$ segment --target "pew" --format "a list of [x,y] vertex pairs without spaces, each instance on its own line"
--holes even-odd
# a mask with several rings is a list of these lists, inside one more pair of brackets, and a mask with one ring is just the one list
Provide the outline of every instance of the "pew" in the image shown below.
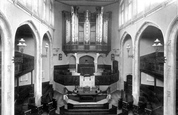
[[145,115],[151,115],[152,114],[152,110],[148,108],[145,108]]
[[23,115],[31,115],[31,109],[24,111]]
[[49,102],[43,106],[45,107],[42,109],[50,115],[53,115],[54,114],[57,107],[57,103],[54,99],[53,101]]
[[[42,115],[44,111],[43,111],[43,105],[40,105],[40,106],[31,105],[29,107],[31,111],[31,112],[30,111],[28,115]],[[31,113],[31,114],[30,114]]]

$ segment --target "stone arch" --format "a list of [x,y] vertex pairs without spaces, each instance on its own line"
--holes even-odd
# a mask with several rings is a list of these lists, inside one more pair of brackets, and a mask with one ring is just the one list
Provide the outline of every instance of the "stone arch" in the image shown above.
[[79,64],[83,64],[86,63],[87,60],[87,63],[94,64],[94,57],[93,57],[89,55],[85,55],[79,58]]
[[178,17],[171,22],[171,23],[166,34],[166,38],[165,50],[164,48],[165,55],[167,59],[166,58],[166,63],[164,67],[164,81],[167,81],[164,84],[164,102],[164,114],[175,115],[176,113],[176,81],[176,65],[177,67],[176,60],[176,49],[177,45],[178,29]]
[[151,26],[157,28],[161,30],[158,25],[155,24],[151,22],[144,22],[141,27],[140,27],[136,33],[135,38],[135,40],[133,46],[134,44],[133,48],[134,46],[133,53],[134,54],[133,61],[133,69],[134,67],[133,74],[133,86],[132,90],[133,89],[132,93],[134,98],[134,104],[137,105],[139,100],[140,92],[140,56],[139,58],[140,54],[140,48],[139,50],[140,43],[140,39],[142,34],[147,27]]
[[13,59],[12,61],[14,54],[14,46],[12,41],[13,41],[11,28],[8,21],[2,13],[0,11],[0,30],[2,45],[2,52],[1,57],[2,59],[0,63],[1,63],[2,81],[1,88],[1,92],[4,92],[2,93],[1,94],[1,114],[6,115],[13,115],[14,113],[14,80],[14,68]]
[[[49,55],[47,58],[48,58],[49,70],[48,69],[49,75],[49,79],[50,83],[53,83],[53,76],[52,78],[53,74],[53,71],[52,58],[53,53],[52,55],[53,51],[52,53],[53,50],[52,47],[53,49],[52,45],[53,47],[52,40],[52,36],[50,32],[48,31],[47,31],[43,34],[42,41],[42,47],[43,49],[43,44],[44,36],[46,35],[48,39],[49,43],[48,42],[49,48],[48,47]],[[42,65],[42,70],[44,66],[43,67],[43,62]]]
[[40,50],[41,47],[40,42],[40,35],[38,30],[34,23],[30,20],[28,20],[20,24],[18,28],[24,25],[28,25],[32,31],[33,35],[33,37],[35,40],[35,51],[34,62],[35,60],[34,65],[34,91],[35,103],[36,105],[40,105],[41,103],[42,87],[42,63],[41,65],[42,61],[41,56],[42,52]]
[[121,59],[119,68],[120,72],[119,71],[121,77],[122,76],[121,80],[120,78],[120,84],[123,84],[120,86],[122,90],[123,89],[124,89],[123,85],[124,87],[124,50],[125,46],[124,48],[124,43],[128,36],[130,36],[132,45],[133,47],[133,41],[131,35],[127,32],[125,31],[121,38],[120,47],[121,45],[120,52]]

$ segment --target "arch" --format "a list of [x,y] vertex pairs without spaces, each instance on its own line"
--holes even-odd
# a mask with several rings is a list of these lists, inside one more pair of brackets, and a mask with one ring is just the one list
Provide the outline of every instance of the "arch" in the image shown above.
[[[136,33],[135,37],[135,41],[134,41],[133,45],[136,45],[132,47],[134,48],[133,51],[134,57],[133,61],[134,59],[133,66],[134,70],[133,71],[133,91],[132,91],[134,99],[134,104],[137,105],[139,100],[140,92],[140,48],[139,50],[140,43],[140,39],[142,35],[142,34],[145,30],[146,28],[150,26],[155,27],[161,30],[158,25],[155,24],[151,22],[144,22],[141,27],[140,27]],[[162,34],[162,31],[161,32]]]
[[[177,45],[178,29],[178,17],[176,17],[171,23],[166,34],[166,42],[164,51],[165,53],[166,59],[167,57],[166,63],[164,69],[164,81],[167,81],[164,84],[164,102],[164,114],[175,115],[176,113],[176,100],[175,102],[176,96],[176,65],[177,67],[176,60],[176,49]],[[168,96],[168,91],[169,93],[170,96]],[[170,85],[171,83],[171,87]],[[170,97],[171,95],[171,99]]]
[[36,51],[35,49],[34,62],[35,60],[34,65],[34,91],[35,103],[36,105],[40,105],[41,103],[42,87],[42,62],[41,56],[42,52],[40,50],[41,47],[40,42],[40,35],[38,31],[36,26],[35,25],[31,20],[28,20],[20,24],[18,28],[24,25],[28,25],[32,31],[33,37],[35,40],[35,47]]
[[[44,37],[46,34],[49,42],[48,44],[49,46],[48,50],[49,48],[49,56],[47,57],[49,60],[48,59],[49,63],[49,78],[50,84],[53,83],[53,76],[52,78],[53,74],[53,68],[52,61],[52,57],[53,53],[52,55],[53,51],[52,53],[53,49],[52,50],[53,46],[52,48],[53,43],[52,45],[52,39],[53,41],[51,33],[48,31],[46,31],[43,36],[42,39],[42,46],[43,48],[43,43]],[[43,70],[43,66],[42,64],[42,68]],[[43,52],[43,51],[42,50],[42,52]],[[50,60],[50,58],[51,58],[51,59]]]
[[87,63],[94,64],[94,58],[92,56],[88,55],[85,55],[79,58],[79,64],[83,64],[86,63],[87,60]]
[[129,36],[130,36],[132,45],[133,47],[133,41],[131,35],[127,32],[125,31],[121,38],[120,46],[121,46],[120,50],[120,54],[122,58],[121,59],[120,65],[119,68],[120,72],[119,73],[121,77],[122,75],[122,78],[120,78],[120,83],[121,85],[120,84],[121,89],[124,89],[123,85],[124,87],[124,50],[125,46],[124,48],[124,43],[128,37]]
[[[98,54],[100,55],[97,57],[97,63],[99,64],[106,64],[102,61],[104,60],[104,56],[102,54]],[[102,62],[103,63],[100,63],[100,58]]]
[[71,55],[69,58],[69,64],[76,64],[76,59],[75,55]]
[[12,58],[14,55],[14,46],[12,42],[13,41],[11,28],[8,22],[8,21],[2,13],[0,11],[0,30],[2,45],[2,58],[1,62],[2,76],[1,92],[4,92],[2,93],[1,94],[1,114],[6,115],[4,114],[13,115],[14,113],[14,79],[14,66]]

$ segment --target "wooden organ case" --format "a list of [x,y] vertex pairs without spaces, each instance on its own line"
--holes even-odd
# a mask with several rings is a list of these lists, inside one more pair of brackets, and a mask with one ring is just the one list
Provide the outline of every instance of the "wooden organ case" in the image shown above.
[[85,52],[91,52],[108,53],[111,49],[111,21],[112,13],[110,12],[104,12],[104,11],[103,7],[96,7],[96,12],[91,13],[91,12],[87,10],[83,12],[78,12],[79,7],[75,6],[74,6],[72,7],[71,8],[71,12],[66,11],[62,11],[63,24],[62,28],[63,32],[62,34],[63,40],[63,51],[66,53]]

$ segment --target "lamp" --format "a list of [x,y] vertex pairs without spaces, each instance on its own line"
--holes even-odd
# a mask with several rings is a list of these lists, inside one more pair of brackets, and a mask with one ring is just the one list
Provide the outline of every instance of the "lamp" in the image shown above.
[[[152,46],[155,48],[156,52],[156,59],[158,55],[159,50],[160,52],[160,47],[163,46],[158,38],[157,37]],[[166,61],[166,57],[164,57],[163,60],[164,63]]]
[[16,57],[13,59],[16,64],[18,62],[23,63],[23,56],[24,48],[27,46],[24,39],[22,37],[19,41],[19,43],[17,45],[19,49],[20,54],[21,53],[20,57]]
[[45,48],[46,54],[42,54],[42,57],[47,57],[47,54],[49,46],[47,42],[45,45]]
[[131,48],[130,44],[127,44],[126,50],[127,48],[128,56],[129,58],[133,58],[133,55],[131,54],[129,54]]
[[18,41],[20,42],[16,45],[19,47],[19,52],[23,53],[24,52],[24,48],[27,46],[24,39],[22,38]]
[[119,49],[113,49],[115,57],[116,56],[120,56],[120,54]]

